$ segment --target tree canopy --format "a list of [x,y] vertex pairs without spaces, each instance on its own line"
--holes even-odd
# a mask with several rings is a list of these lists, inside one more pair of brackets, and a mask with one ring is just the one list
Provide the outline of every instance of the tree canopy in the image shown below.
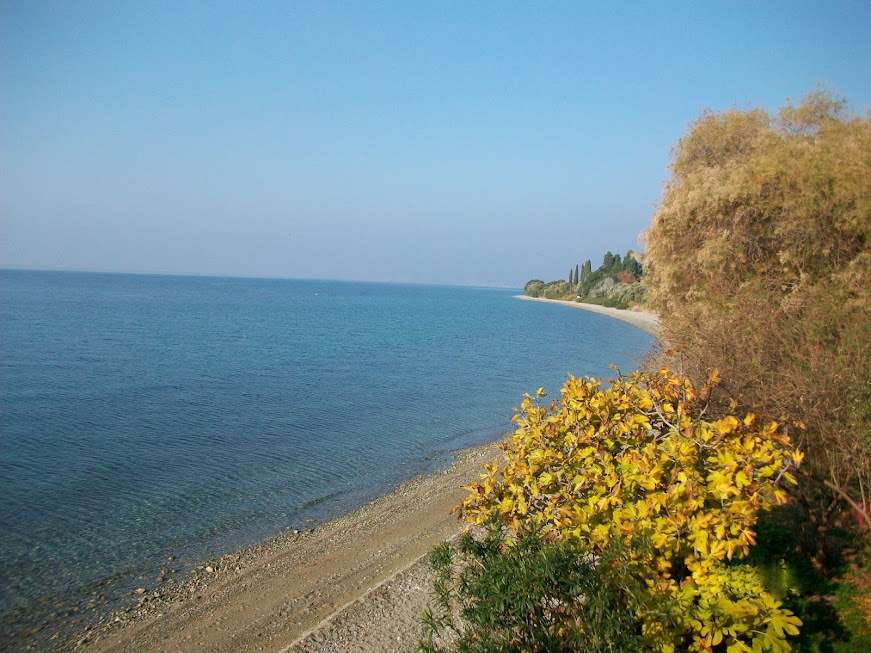
[[[845,101],[819,90],[773,114],[760,109],[702,114],[676,146],[664,196],[647,234],[647,298],[659,315],[666,338],[681,349],[687,369],[698,378],[719,366],[727,395],[774,418],[787,415],[808,425],[802,443],[808,455],[806,470],[823,487],[870,518],[867,491],[871,483],[871,297],[871,117],[849,114]],[[801,499],[811,511],[828,502],[805,484]]]

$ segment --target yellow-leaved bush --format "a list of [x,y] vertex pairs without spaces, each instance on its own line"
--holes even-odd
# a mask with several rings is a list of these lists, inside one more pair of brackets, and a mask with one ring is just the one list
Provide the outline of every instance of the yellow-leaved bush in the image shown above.
[[[514,418],[517,430],[506,440],[504,465],[488,465],[480,483],[474,483],[460,510],[467,522],[481,524],[496,518],[512,531],[536,530],[546,538],[574,541],[581,551],[594,554],[604,549],[613,538],[622,538],[630,552],[630,570],[644,579],[648,590],[636,609],[646,643],[655,651],[788,651],[787,635],[796,634],[801,621],[768,594],[754,568],[732,561],[749,553],[758,511],[787,500],[781,482],[796,483],[789,470],[800,462],[803,455],[792,447],[784,428],[776,423],[760,423],[753,415],[706,418],[706,399],[715,377],[698,392],[688,380],[665,369],[653,374],[635,373],[604,384],[593,379],[570,378],[564,385],[560,401],[542,405],[543,389],[535,399],[527,394]],[[679,606],[672,619],[662,619],[660,606],[666,603]]]

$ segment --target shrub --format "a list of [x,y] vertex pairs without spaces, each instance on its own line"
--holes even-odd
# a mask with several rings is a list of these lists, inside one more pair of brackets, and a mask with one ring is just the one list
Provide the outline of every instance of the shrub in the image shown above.
[[629,304],[622,300],[609,297],[588,297],[586,298],[578,298],[574,301],[578,303],[586,303],[621,309],[625,310],[629,308]]
[[[563,387],[561,401],[541,405],[542,389],[535,400],[527,394],[514,418],[518,429],[505,443],[505,466],[489,465],[480,483],[473,484],[460,510],[467,521],[480,525],[496,519],[513,534],[533,530],[548,539],[568,542],[579,551],[597,557],[618,539],[630,552],[625,573],[643,579],[645,589],[634,607],[646,645],[660,651],[707,651],[719,646],[729,651],[789,650],[785,635],[797,633],[800,622],[765,590],[758,572],[751,566],[726,563],[749,553],[758,512],[787,499],[778,482],[796,482],[790,471],[803,457],[792,448],[785,427],[774,422],[760,423],[753,414],[706,418],[708,394],[717,377],[713,376],[698,394],[689,380],[662,369],[659,373],[623,376],[603,387],[600,381],[570,378]],[[676,600],[679,610],[675,624],[658,618],[657,605]]]
[[570,291],[569,285],[566,281],[560,280],[550,282],[543,287],[542,292],[543,296],[550,299],[560,299]]
[[[625,555],[616,541],[595,560],[582,555],[565,541],[548,542],[535,533],[525,533],[511,543],[498,525],[490,525],[484,537],[478,541],[468,534],[462,535],[456,547],[441,543],[431,554],[431,564],[436,572],[435,591],[436,605],[425,613],[422,652],[433,653],[449,650],[472,653],[500,653],[510,651],[525,651],[529,653],[599,653],[605,651],[638,651],[643,648],[638,621],[631,608],[638,600],[643,589],[641,580],[626,573],[614,572],[625,564]],[[669,618],[665,606],[658,606],[662,619]]]
[[612,291],[611,296],[621,303],[629,304],[639,302],[643,300],[643,285],[639,282],[635,282],[630,284],[621,284],[615,287]]
[[774,116],[760,110],[705,113],[675,147],[666,191],[647,234],[647,302],[660,316],[664,338],[679,348],[689,375],[699,380],[715,367],[721,369],[724,392],[745,407],[773,419],[785,414],[808,425],[799,444],[808,453],[798,497],[817,527],[809,541],[823,544],[825,531],[846,503],[861,516],[858,523],[871,524],[871,392],[871,167],[871,114],[859,118],[845,111],[845,102],[817,90],[796,106],[789,104]]

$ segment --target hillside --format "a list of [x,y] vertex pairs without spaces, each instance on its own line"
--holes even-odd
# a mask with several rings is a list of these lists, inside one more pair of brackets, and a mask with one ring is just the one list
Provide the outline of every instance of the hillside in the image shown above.
[[622,309],[643,303],[643,288],[640,280],[644,273],[642,255],[630,250],[622,257],[609,251],[604,255],[602,265],[593,271],[589,259],[582,264],[577,264],[569,270],[568,281],[562,279],[546,283],[539,279],[533,279],[527,282],[524,287],[525,294],[531,297],[538,298],[570,300]]

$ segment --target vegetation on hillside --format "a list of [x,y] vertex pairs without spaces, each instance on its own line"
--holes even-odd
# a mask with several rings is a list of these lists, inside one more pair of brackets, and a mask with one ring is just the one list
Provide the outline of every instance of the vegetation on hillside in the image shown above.
[[795,497],[814,527],[805,545],[814,548],[822,565],[826,554],[826,531],[850,509],[864,528],[871,526],[871,309],[871,114],[863,118],[847,114],[844,102],[818,90],[797,106],[788,105],[775,115],[758,110],[703,114],[674,150],[671,178],[648,235],[648,301],[660,317],[666,339],[681,349],[683,364],[692,377],[701,378],[716,366],[720,370],[726,395],[746,407],[776,419],[784,414],[807,425],[800,442],[808,457]]
[[[653,375],[637,373],[605,385],[592,379],[571,379],[564,384],[560,401],[542,405],[543,389],[535,399],[527,395],[514,419],[518,428],[505,445],[504,466],[489,465],[480,483],[473,484],[461,510],[465,519],[474,524],[499,524],[508,535],[522,539],[531,534],[545,542],[565,542],[581,561],[595,560],[615,546],[625,555],[608,568],[609,586],[623,588],[622,607],[632,618],[628,630],[636,640],[633,650],[670,651],[706,651],[722,643],[731,651],[788,650],[785,636],[798,633],[799,620],[766,590],[756,567],[738,564],[754,542],[758,513],[787,500],[781,485],[795,482],[792,472],[803,456],[792,447],[785,424],[760,422],[753,414],[707,418],[707,400],[714,378],[698,392],[688,380],[663,370]],[[575,637],[591,630],[585,593],[560,598],[561,610],[555,612],[547,629]],[[522,650],[518,640],[506,648],[492,650]],[[516,543],[506,538],[502,546],[508,551]]]
[[[426,651],[701,651],[716,653],[803,651],[841,653],[871,650],[871,496],[871,143],[871,116],[849,115],[842,100],[819,91],[773,115],[761,110],[704,113],[675,148],[667,190],[647,235],[644,289],[671,349],[638,372],[607,382],[570,378],[559,401],[547,403],[527,395],[515,416],[517,431],[504,443],[505,461],[488,467],[459,509],[472,528],[456,547],[442,547],[433,559],[438,573],[436,608],[427,616]],[[613,272],[614,257],[593,273],[588,263],[570,270],[569,281],[527,283],[526,294],[557,298],[590,292]]]
[[525,284],[524,291],[528,296],[552,299],[565,299],[593,303],[625,309],[632,305],[642,301],[643,288],[640,282],[643,274],[643,267],[638,254],[630,250],[623,257],[607,252],[603,258],[603,264],[593,271],[591,261],[587,260],[583,265],[577,264],[569,270],[568,281],[558,280],[546,283],[539,279],[533,279]]

